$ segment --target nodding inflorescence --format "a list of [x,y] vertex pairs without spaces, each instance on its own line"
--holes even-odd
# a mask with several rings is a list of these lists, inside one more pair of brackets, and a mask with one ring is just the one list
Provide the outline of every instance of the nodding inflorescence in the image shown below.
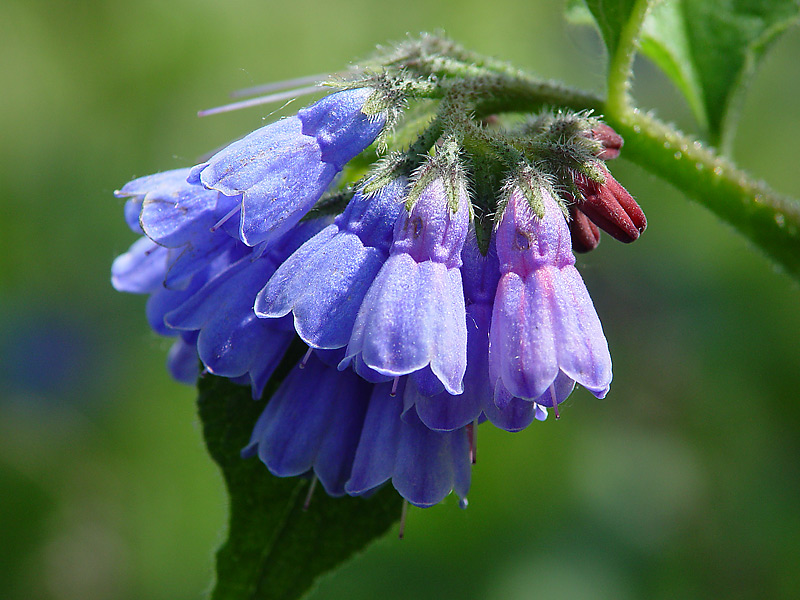
[[[579,384],[601,399],[608,393],[612,377],[610,353],[597,313],[575,264],[575,254],[597,247],[601,229],[622,242],[633,242],[646,228],[644,212],[605,166],[622,149],[622,138],[598,118],[588,113],[545,111],[522,118],[489,111],[497,81],[511,74],[468,66],[454,47],[428,38],[404,44],[330,84],[331,92],[292,115],[261,127],[197,165],[143,177],[127,183],[115,195],[126,199],[125,218],[139,238],[112,266],[112,283],[117,290],[148,295],[147,318],[157,334],[176,338],[167,360],[170,372],[180,381],[194,383],[200,369],[250,387],[257,399],[292,345],[305,344],[306,352],[273,393],[241,455],[258,456],[275,476],[313,475],[330,495],[368,495],[389,480],[408,503],[423,507],[435,505],[454,490],[465,507],[478,424],[487,420],[501,429],[518,432],[558,407]],[[268,88],[269,100],[312,91],[306,78]]]

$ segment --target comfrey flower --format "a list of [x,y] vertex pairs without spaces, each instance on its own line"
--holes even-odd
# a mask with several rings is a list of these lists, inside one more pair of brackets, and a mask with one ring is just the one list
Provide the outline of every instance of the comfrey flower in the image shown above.
[[358,191],[343,213],[330,225],[303,245],[282,264],[256,298],[255,313],[260,317],[269,318],[282,317],[292,312],[298,335],[311,347],[321,349],[333,349],[345,346],[350,338],[357,313],[369,288],[388,256],[394,224],[403,209],[406,193],[407,179],[401,176],[370,197]]
[[[193,381],[200,370],[249,386],[258,400],[292,344],[308,345],[306,354],[274,389],[241,455],[259,458],[276,477],[313,476],[330,495],[368,496],[389,483],[412,505],[430,507],[454,492],[466,505],[479,423],[487,421],[506,431],[519,431],[555,412],[578,384],[602,399],[610,389],[611,361],[604,334],[571,252],[595,248],[601,227],[621,241],[633,241],[647,225],[641,209],[604,166],[621,151],[622,139],[608,126],[583,114],[545,113],[523,127],[504,129],[500,119],[471,122],[479,95],[474,87],[439,86],[435,77],[413,75],[413,64],[371,75],[229,145],[200,165],[135,179],[116,194],[127,199],[124,218],[141,238],[112,265],[112,283],[121,291],[149,294],[146,316],[155,333],[177,338],[169,356],[170,371],[182,381]],[[418,119],[402,124],[418,137],[409,147],[368,168],[344,166],[398,123],[395,118],[414,97],[441,100],[440,109],[422,131]]]
[[206,162],[193,168],[189,177],[189,183],[198,183],[229,196],[242,196],[240,235],[242,241],[251,246],[261,243],[270,243],[291,229],[325,192],[346,163],[372,143],[385,125],[385,115],[366,116],[361,110],[374,91],[368,87],[341,91],[330,95],[292,116],[263,127],[223,149]]
[[[453,395],[463,392],[463,378],[466,368],[466,330],[460,254],[468,231],[470,212],[465,183],[454,165],[426,165],[416,185],[421,187],[410,211],[402,211],[395,223],[390,255],[371,285],[358,313],[341,367],[347,366],[354,357],[370,369],[384,376],[395,377],[420,372],[419,378],[436,389],[445,389]],[[453,171],[444,175],[435,172],[440,169]]]
[[546,185],[533,183],[535,198],[530,200],[520,186],[512,187],[497,230],[497,249],[501,273],[495,298],[490,335],[489,369],[496,403],[500,405],[508,398],[515,397],[533,401],[542,406],[555,407],[567,397],[576,381],[601,399],[609,390],[611,379],[611,359],[601,325],[585,286],[574,264],[569,231],[562,211]]
[[[239,199],[231,198],[186,181],[190,169],[180,169],[134,180],[117,192],[118,196],[132,198],[127,202],[130,225],[146,234],[112,265],[112,283],[121,291],[151,294],[147,307],[148,322],[156,333],[167,336],[180,336],[169,356],[169,370],[192,382],[196,379],[198,356],[210,373],[233,378],[246,378],[257,398],[293,339],[291,323],[258,320],[252,310],[254,296],[282,260],[324,225],[320,220],[305,223],[283,237],[266,252],[256,252],[216,225]],[[139,209],[138,223],[133,219],[134,207]]]
[[403,415],[402,390],[406,377],[394,389],[391,383],[371,384],[350,370],[342,373],[313,354],[289,374],[268,404],[255,426],[249,445],[242,451],[243,457],[258,456],[276,476],[294,476],[313,472],[330,495],[368,495],[388,481],[412,504],[422,507],[436,505],[454,489],[461,498],[465,498],[470,484],[469,447],[466,430],[443,433],[433,431],[424,426],[413,412]]

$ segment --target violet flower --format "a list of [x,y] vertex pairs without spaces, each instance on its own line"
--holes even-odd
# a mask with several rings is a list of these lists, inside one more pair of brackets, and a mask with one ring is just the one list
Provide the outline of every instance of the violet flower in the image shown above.
[[358,313],[341,368],[346,367],[357,354],[365,366],[384,376],[397,377],[429,368],[436,380],[451,394],[460,394],[463,390],[463,378],[467,364],[465,313],[460,267],[460,255],[468,230],[470,214],[469,202],[463,181],[458,182],[456,192],[458,207],[450,207],[443,177],[436,177],[424,187],[410,212],[402,211],[395,224],[393,242],[389,256],[370,287]]
[[493,309],[490,338],[489,371],[494,390],[495,403],[499,405],[514,397],[533,401],[542,406],[557,406],[572,390],[571,380],[583,386],[601,399],[608,391],[611,380],[611,360],[601,325],[585,286],[574,264],[569,231],[561,209],[544,185],[539,190],[543,215],[539,218],[518,186],[512,190],[497,228],[497,248],[501,274]]
[[400,177],[369,197],[357,192],[343,213],[329,226],[304,244],[280,266],[256,299],[255,312],[259,317],[268,318],[282,317],[292,312],[297,333],[310,347],[324,349],[331,349],[346,346],[351,336],[356,316],[366,293],[389,254],[394,224],[403,208],[407,179]]

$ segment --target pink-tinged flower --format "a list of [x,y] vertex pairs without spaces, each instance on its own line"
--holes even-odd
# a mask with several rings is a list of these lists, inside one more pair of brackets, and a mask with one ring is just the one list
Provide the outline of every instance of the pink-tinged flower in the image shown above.
[[494,303],[490,334],[489,369],[496,405],[501,406],[510,398],[522,398],[547,407],[555,406],[570,394],[573,382],[580,384],[602,399],[608,391],[612,377],[610,355],[600,322],[585,286],[574,264],[569,230],[561,209],[545,186],[540,186],[538,195],[541,200],[542,217],[538,216],[518,186],[512,190],[496,231],[496,242],[501,274]]

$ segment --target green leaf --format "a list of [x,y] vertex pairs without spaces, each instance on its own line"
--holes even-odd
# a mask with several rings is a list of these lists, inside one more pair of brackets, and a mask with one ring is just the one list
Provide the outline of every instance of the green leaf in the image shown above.
[[272,476],[259,458],[242,459],[239,452],[248,442],[254,424],[265,403],[253,401],[249,388],[235,385],[225,378],[207,376],[200,380],[198,405],[206,443],[211,456],[221,467],[230,498],[230,515],[228,539],[217,553],[217,580],[212,596],[213,600],[291,600],[302,597],[311,587],[317,577],[344,561],[386,532],[400,516],[402,499],[389,485],[368,499],[346,497],[330,498],[321,488],[316,491],[306,512],[302,507],[310,482],[300,478],[279,478]]
[[702,127],[706,130],[711,143],[724,145],[729,142],[741,98],[743,86],[752,74],[772,41],[791,24],[796,22],[800,13],[800,0],[666,0],[656,6],[645,22],[641,51],[655,62],[670,78],[684,95]]
[[615,55],[618,49],[623,29],[630,21],[636,0],[569,0],[567,7],[567,16],[575,22],[588,23],[590,15],[598,27],[603,40],[610,56]]
[[680,10],[684,25],[688,47],[681,51],[690,56],[702,94],[702,102],[708,124],[709,141],[714,144],[726,143],[727,129],[732,130],[738,110],[742,86],[750,77],[772,41],[800,16],[800,0],[671,0]]
[[[653,0],[582,0],[599,29],[602,38],[608,51],[608,96],[606,104],[606,112],[620,114],[629,110],[628,88],[632,73],[633,59],[638,47],[642,26]],[[587,19],[586,11],[582,9],[576,0],[570,0],[567,7],[567,17],[574,21],[586,23]]]
[[[797,22],[800,14],[800,0],[663,0],[654,4],[645,18],[641,33],[640,50],[665,72],[685,97],[699,124],[706,131],[710,143],[724,146],[729,143],[741,99],[741,91],[772,41],[790,25]],[[635,7],[635,0],[584,0],[569,0],[567,16],[575,22],[586,23],[588,17],[593,17],[612,58],[617,54],[622,34]]]
[[655,5],[644,22],[640,47],[641,52],[652,60],[673,82],[685,97],[697,121],[704,130],[708,131],[708,116],[704,105],[702,88],[699,75],[695,68],[695,63],[691,54],[689,37],[680,1],[666,0]]
[[[790,25],[797,22],[800,15],[800,0],[664,0],[653,4],[643,22],[638,48],[665,72],[685,97],[698,122],[712,144],[725,146],[729,143],[741,99],[741,91],[771,43]],[[567,15],[573,22],[584,23],[595,21],[611,58],[609,78],[609,98],[618,92],[614,88],[630,76],[619,69],[625,65],[625,44],[636,44],[631,31],[625,34],[636,15],[637,4],[636,0],[568,0]],[[617,74],[612,82],[616,63]]]

